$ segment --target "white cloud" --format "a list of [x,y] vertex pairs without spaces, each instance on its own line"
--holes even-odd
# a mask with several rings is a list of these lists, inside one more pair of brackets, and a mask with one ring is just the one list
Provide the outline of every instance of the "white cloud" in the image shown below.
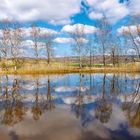
[[1,29],[0,32],[0,39],[3,35],[3,33]]
[[73,15],[80,12],[81,1],[79,0],[27,0],[29,1],[23,0],[0,0],[0,20],[7,19],[22,21],[27,21],[44,20],[50,22],[48,23],[57,24],[67,24],[71,22],[70,19]]
[[[46,28],[38,27],[40,31],[39,35],[40,34],[41,35],[50,34],[54,35],[58,34],[58,32],[52,29]],[[27,37],[31,36],[31,34],[32,28],[21,28],[23,33],[23,36]]]
[[85,43],[85,44],[89,42],[87,39],[83,38],[79,38],[76,40],[80,43]]
[[85,34],[89,34],[96,33],[98,30],[96,27],[88,25],[80,24],[76,24],[72,25],[66,25],[62,28],[61,32],[74,33],[75,33],[77,28],[80,30],[80,29],[83,30],[83,31]]
[[31,40],[26,40],[22,42],[21,47],[26,49],[33,48],[34,42]]
[[135,43],[138,45],[140,45],[140,37],[139,36],[135,38]]
[[140,0],[130,0],[128,7],[130,11],[130,14],[133,15],[140,15]]
[[[59,38],[59,37],[53,40],[55,41],[53,42],[58,43],[63,43],[61,44],[66,43],[74,43],[76,41],[72,38]],[[86,43],[84,44],[88,43],[88,40],[84,38],[77,38],[77,41],[80,43]]]
[[[99,18],[100,16],[100,19],[103,14],[106,18],[107,18],[110,23],[114,23],[123,18],[130,13],[129,12],[129,11],[125,3],[120,3],[119,0],[86,0],[89,5],[91,9],[90,14],[89,12],[89,17],[92,19],[97,19],[97,17]],[[98,13],[98,15],[96,15],[93,13]]]
[[120,34],[130,34],[131,33],[132,34],[136,34],[134,35],[138,34],[138,30],[140,27],[140,26],[132,25],[130,26],[123,26],[117,29],[117,32]]
[[44,28],[40,28],[41,32],[42,35],[47,34],[53,34],[54,35],[58,33],[58,32],[52,29]]
[[136,55],[137,54],[135,49],[128,49],[127,52],[128,55]]
[[110,23],[115,23],[123,18],[128,15],[140,15],[140,0],[129,0],[129,2],[126,2],[126,1],[122,3],[119,2],[119,0],[86,0],[88,4],[90,7],[89,13],[89,17],[92,19],[100,19],[104,16],[108,19]]
[[102,13],[92,12],[89,14],[89,16],[91,19],[95,19],[99,20],[103,18],[103,14]]
[[[22,42],[21,47],[22,48],[26,49],[30,48],[34,48],[34,42],[31,40],[26,40]],[[44,47],[45,45],[45,43],[41,42],[37,42],[38,49],[40,49]]]
[[[31,40],[30,39],[22,41],[21,45],[19,46],[20,52],[20,56],[23,57],[35,57],[34,54],[34,42]],[[41,49],[44,49],[45,45],[45,43],[41,42],[37,42],[38,50],[39,51],[41,51]]]
[[71,38],[58,38],[60,37],[54,39],[55,44],[56,43],[73,43],[73,39]]
[[[29,21],[44,20],[52,24],[60,24],[64,25],[72,23],[71,22],[71,17],[80,12],[80,8],[82,7],[81,2],[81,0],[27,0],[29,1],[23,0],[0,0],[0,20],[6,19],[22,21]],[[129,3],[125,2],[120,4],[119,0],[85,0],[90,7],[89,10],[89,17],[92,19],[100,19],[104,16],[103,15],[107,17],[108,20],[112,23],[114,23],[128,15],[135,15],[140,14],[140,0],[130,0]]]
[[[54,35],[58,34],[58,32],[52,29],[46,28],[38,27],[40,31],[40,33],[38,34],[43,35],[47,34]],[[32,28],[30,27],[28,28],[20,28],[22,32],[22,36],[25,37],[30,37],[31,35]],[[0,31],[0,37],[4,36],[3,35],[3,33],[1,29]],[[11,31],[13,30],[12,28]]]

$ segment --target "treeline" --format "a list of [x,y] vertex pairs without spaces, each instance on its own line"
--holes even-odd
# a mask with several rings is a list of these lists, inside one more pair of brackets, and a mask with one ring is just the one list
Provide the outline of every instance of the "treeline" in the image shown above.
[[[40,28],[33,25],[33,26],[29,28],[28,33],[24,31],[23,27],[20,23],[16,22],[4,21],[2,22],[1,23],[1,33],[0,48],[0,52],[2,60],[2,67],[4,70],[8,70],[8,63],[9,57],[12,62],[12,65],[15,71],[20,67],[21,67],[23,63],[23,59],[20,59],[24,53],[24,49],[32,48],[34,49],[34,53],[33,51],[36,61],[36,63],[38,63],[39,55],[39,49],[42,47],[44,47],[46,52],[47,61],[48,65],[50,63],[50,59],[53,53],[53,47],[51,47],[54,35],[54,34],[48,31],[49,32],[41,33],[41,32]],[[32,41],[30,44],[26,45],[25,41],[29,39],[33,40]],[[42,44],[40,43],[43,42]]]
[[[135,24],[127,26],[121,27],[117,32],[107,20],[106,18],[101,19],[103,20],[97,21],[96,26],[97,31],[92,34],[89,34],[85,31],[87,30],[83,24],[76,24],[73,32],[69,32],[65,33],[72,39],[70,43],[71,43],[71,47],[74,53],[74,55],[78,57],[78,62],[80,69],[84,65],[84,61],[85,57],[89,56],[89,66],[92,67],[96,63],[94,58],[97,54],[102,56],[102,64],[104,67],[107,66],[107,59],[109,55],[112,66],[119,66],[121,61],[120,56],[128,55],[128,51],[130,50],[129,54],[135,53],[133,54],[138,57],[133,59],[134,62],[140,59],[140,25],[134,21]],[[29,28],[28,33],[23,30],[23,26],[17,22],[12,22],[8,21],[2,21],[0,25],[1,30],[0,35],[0,52],[2,60],[2,69],[7,70],[9,69],[8,59],[10,58],[12,62],[12,66],[15,71],[23,65],[23,60],[18,58],[24,57],[23,56],[25,48],[31,48],[35,51],[28,53],[34,53],[35,63],[39,63],[40,53],[40,48],[43,47],[43,50],[46,57],[46,61],[49,66],[51,58],[55,57],[55,53],[54,44],[57,45],[54,41],[58,34],[49,30],[42,32],[40,27],[34,25]],[[33,42],[29,46],[24,42],[27,40],[31,40]],[[126,61],[127,63],[127,56]]]

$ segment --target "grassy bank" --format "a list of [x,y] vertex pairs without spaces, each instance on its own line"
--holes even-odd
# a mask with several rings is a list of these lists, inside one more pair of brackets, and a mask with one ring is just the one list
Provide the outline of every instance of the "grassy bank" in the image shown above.
[[[118,67],[109,66],[103,67],[99,67],[95,66],[91,67],[84,67],[81,69],[77,66],[71,66],[54,64],[49,65],[45,64],[27,64],[23,66],[17,70],[16,74],[58,74],[75,73],[140,73],[140,64],[130,64],[132,63],[126,65],[122,65]],[[13,68],[9,68],[9,70],[8,71],[0,70],[0,74],[15,74],[15,72]]]

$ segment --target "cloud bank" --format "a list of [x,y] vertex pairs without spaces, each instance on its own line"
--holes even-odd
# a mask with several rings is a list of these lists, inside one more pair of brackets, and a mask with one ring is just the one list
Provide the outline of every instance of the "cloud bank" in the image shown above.
[[122,3],[119,2],[119,0],[38,0],[27,0],[29,1],[21,0],[0,0],[0,20],[7,19],[15,20],[24,22],[29,21],[34,21],[41,20],[46,21],[52,24],[59,24],[63,25],[67,24],[72,23],[72,22],[71,18],[75,15],[81,12],[81,8],[82,6],[81,1],[85,2],[89,7],[89,10],[85,8],[87,11],[89,18],[93,19],[98,20],[106,16],[110,23],[115,23],[128,15],[135,15],[140,14],[140,1],[138,0],[129,0],[129,2],[125,1]]
[[52,24],[66,24],[70,23],[70,18],[75,14],[80,12],[80,8],[81,4],[80,0],[27,0],[29,1],[23,0],[0,0],[0,20],[7,19],[22,21],[30,21],[43,20],[47,21]]

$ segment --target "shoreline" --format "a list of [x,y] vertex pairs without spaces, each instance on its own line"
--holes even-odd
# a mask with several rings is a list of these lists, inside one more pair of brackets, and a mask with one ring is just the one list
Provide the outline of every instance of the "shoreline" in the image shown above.
[[47,69],[48,68],[44,69],[39,69],[41,68],[35,69],[20,69],[15,72],[14,70],[4,71],[0,71],[0,74],[3,75],[7,74],[10,75],[14,75],[12,74],[17,75],[17,74],[20,75],[38,75],[45,74],[43,75],[52,74],[63,74],[84,73],[140,73],[140,68],[130,68],[132,69],[128,68],[114,67],[110,68],[112,67],[98,68],[81,68],[83,69],[75,68],[55,68],[54,67]]

